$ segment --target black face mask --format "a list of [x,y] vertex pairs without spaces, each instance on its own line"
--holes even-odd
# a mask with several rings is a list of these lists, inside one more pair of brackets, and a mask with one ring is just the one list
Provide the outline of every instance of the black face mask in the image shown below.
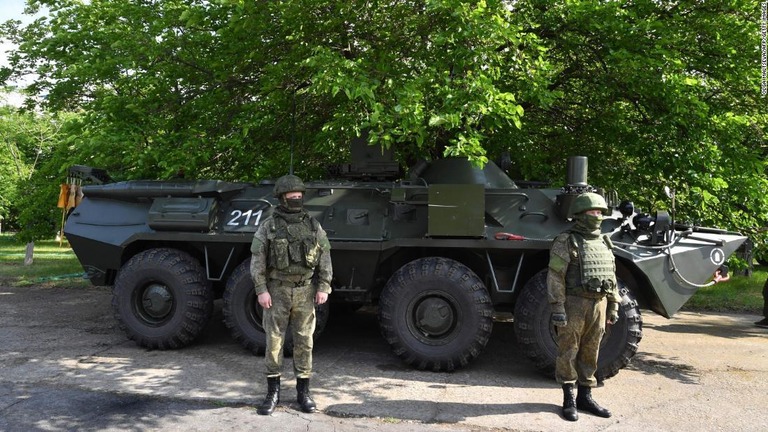
[[303,206],[303,197],[299,198],[291,198],[293,199],[284,198],[284,205],[287,211],[292,212],[297,212],[302,210]]

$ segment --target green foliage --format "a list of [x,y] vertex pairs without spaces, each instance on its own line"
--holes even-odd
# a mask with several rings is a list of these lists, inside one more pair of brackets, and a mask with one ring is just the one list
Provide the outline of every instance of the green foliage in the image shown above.
[[369,129],[369,141],[398,149],[408,160],[419,157],[464,156],[479,163],[487,162],[485,146],[487,138],[499,130],[510,127],[521,127],[523,112],[517,96],[520,90],[534,85],[546,69],[535,69],[539,46],[536,36],[524,33],[503,1],[471,2],[447,0],[420,2],[401,2],[364,8],[357,1],[341,5],[329,1],[328,8],[333,11],[320,25],[325,28],[317,34],[336,39],[329,44],[323,40],[312,41],[312,55],[304,63],[313,73],[308,91],[321,96],[334,97],[339,113],[324,125],[324,132]]
[[548,105],[526,106],[525,128],[508,130],[516,172],[527,178],[559,178],[567,155],[582,154],[590,157],[590,183],[616,188],[646,212],[671,205],[662,193],[664,184],[676,190],[677,220],[744,230],[763,225],[767,212],[765,164],[766,152],[765,137],[767,121],[759,88],[757,3],[737,1],[703,4],[691,1],[673,2],[638,0],[630,2],[575,1],[564,3],[529,1],[517,3],[521,15],[536,26],[530,28],[548,47],[548,59],[558,69],[549,89],[558,96]]
[[590,184],[617,189],[641,210],[652,211],[671,204],[662,191],[665,184],[676,190],[676,220],[752,232],[768,224],[765,136],[768,120],[760,94],[759,10],[757,2],[741,0],[718,2],[638,0],[623,2],[568,1],[436,0],[357,1],[299,0],[276,2],[177,0],[122,2],[103,0],[30,0],[30,7],[45,6],[51,13],[26,26],[8,22],[1,27],[0,36],[20,44],[0,78],[37,74],[30,94],[46,96],[40,104],[52,112],[77,112],[61,124],[55,159],[41,160],[39,182],[28,185],[39,199],[34,209],[55,200],[45,182],[62,179],[67,164],[88,164],[105,168],[120,178],[167,178],[183,169],[187,177],[253,180],[286,174],[293,153],[296,174],[308,180],[324,175],[328,166],[348,160],[347,142],[366,131],[369,142],[391,147],[404,166],[424,157],[465,156],[479,164],[510,152],[513,177],[563,183],[566,158],[575,155],[590,156]]
[[521,127],[523,111],[515,92],[543,81],[536,66],[542,63],[535,35],[524,33],[503,1],[407,1],[387,3],[351,1],[234,2],[178,1],[136,2],[40,0],[33,3],[48,7],[51,16],[7,33],[25,55],[13,57],[14,76],[35,71],[40,77],[31,87],[32,93],[47,94],[44,105],[50,110],[83,109],[82,130],[86,135],[77,142],[79,154],[102,154],[102,165],[116,168],[130,178],[164,178],[183,168],[194,176],[245,179],[286,172],[289,146],[294,145],[297,174],[316,174],[330,163],[344,161],[349,140],[367,128],[370,141],[392,146],[407,160],[445,155],[464,155],[481,163],[486,161],[485,138],[506,127]]
[[[21,212],[24,207],[23,201],[29,198],[28,194],[32,188],[37,169],[50,159],[60,139],[59,133],[62,117],[26,112],[10,107],[1,107],[0,112],[0,166],[0,213],[5,229],[17,229],[23,226]],[[39,208],[39,202],[29,203],[33,210]],[[35,219],[34,214],[30,219]]]
[[707,287],[698,290],[684,306],[683,310],[731,312],[762,314],[763,304],[762,289],[768,275],[768,268],[761,266],[756,268],[750,277],[739,274],[733,274],[728,281],[723,282]]
[[13,158],[7,149],[13,145],[6,141],[2,145],[6,146],[6,149],[0,150],[0,223],[6,229],[13,226],[13,219],[15,218],[13,204],[16,200],[18,195],[16,187],[18,177],[18,172],[15,166]]
[[54,237],[61,227],[62,210],[56,207],[59,189],[60,178],[50,176],[36,175],[19,187],[20,193],[15,205],[19,210],[18,222],[21,229],[17,235],[20,240],[27,242]]
[[15,210],[13,204],[18,197],[17,184],[20,180],[29,177],[28,159],[25,155],[24,145],[27,141],[25,136],[19,132],[17,126],[20,118],[11,108],[3,107],[0,111],[0,221],[6,229],[15,228]]

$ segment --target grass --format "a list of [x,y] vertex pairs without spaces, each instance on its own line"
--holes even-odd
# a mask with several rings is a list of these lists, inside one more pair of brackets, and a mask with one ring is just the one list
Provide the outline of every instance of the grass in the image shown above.
[[86,286],[91,283],[82,277],[84,272],[74,253],[66,241],[60,243],[56,240],[50,240],[36,241],[34,246],[33,263],[29,265],[24,265],[24,259],[26,252],[26,244],[17,240],[12,234],[4,233],[0,235],[0,284],[10,286],[52,285],[64,287],[79,287]]
[[[33,264],[27,266],[23,264],[26,245],[16,239],[12,234],[0,234],[0,284],[10,286],[52,285],[66,287],[80,287],[90,285],[89,281],[82,278],[83,270],[74,254],[65,240],[61,245],[55,240],[35,241]],[[735,274],[728,281],[700,289],[684,306],[682,310],[697,311],[711,311],[761,314],[763,306],[762,287],[768,276],[768,267],[756,266],[751,277]]]
[[696,293],[684,306],[684,310],[750,313],[762,315],[763,307],[762,289],[768,275],[768,267],[760,266],[755,266],[752,275],[748,277],[743,275],[732,274],[730,280],[699,289]]

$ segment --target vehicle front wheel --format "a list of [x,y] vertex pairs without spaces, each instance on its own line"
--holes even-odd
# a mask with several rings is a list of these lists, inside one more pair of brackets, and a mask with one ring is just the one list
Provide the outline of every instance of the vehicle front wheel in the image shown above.
[[188,345],[199,336],[212,314],[213,302],[213,295],[202,268],[198,261],[186,252],[169,248],[157,248],[141,252],[128,260],[118,273],[113,290],[112,304],[114,315],[122,329],[127,333],[128,337],[141,346],[153,349],[174,349]]
[[408,364],[422,370],[449,371],[465,366],[478,356],[488,342],[492,329],[492,307],[490,298],[482,281],[471,269],[456,261],[440,257],[428,257],[412,261],[395,272],[389,280],[380,298],[379,322],[382,335],[397,355]]
[[[545,269],[533,276],[525,285],[516,303],[514,318],[516,338],[522,350],[531,359],[538,370],[549,376],[554,376],[556,358],[558,351],[555,336],[555,329],[550,320],[551,309],[547,299],[547,287],[546,282],[547,270]],[[602,381],[615,375],[623,368],[627,366],[636,352],[642,336],[642,318],[637,303],[623,282],[618,280],[622,302],[619,309],[619,321],[613,325],[607,325],[605,334],[600,345],[596,378]]]

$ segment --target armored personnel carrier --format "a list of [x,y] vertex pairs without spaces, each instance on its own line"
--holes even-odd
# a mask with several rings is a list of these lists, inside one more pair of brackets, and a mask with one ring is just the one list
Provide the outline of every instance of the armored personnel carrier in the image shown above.
[[[353,148],[353,162],[338,169],[339,179],[306,183],[305,207],[323,225],[331,242],[334,271],[332,303],[319,310],[318,334],[334,310],[364,305],[377,305],[381,333],[396,355],[414,368],[445,372],[465,366],[482,353],[496,320],[513,320],[519,346],[542,372],[552,372],[556,351],[546,292],[547,254],[555,236],[571,225],[569,204],[581,192],[598,191],[587,183],[587,158],[570,157],[564,188],[550,189],[515,183],[493,162],[480,169],[459,158],[421,162],[404,176],[386,152],[364,146]],[[223,298],[223,316],[235,340],[254,353],[261,353],[265,345],[261,314],[249,274],[250,244],[254,232],[277,204],[270,182],[255,184],[208,180],[130,181],[83,187],[84,198],[68,217],[63,231],[93,284],[113,286],[113,311],[122,329],[141,346],[157,349],[180,348],[195,341],[211,317],[214,299]],[[631,360],[642,337],[641,307],[670,318],[745,240],[741,234],[716,229],[676,224],[673,212],[637,213],[629,201],[618,202],[614,193],[603,193],[614,212],[601,227],[613,240],[623,301],[618,323],[608,327],[600,352],[598,379],[613,376]],[[71,175],[89,175],[84,166]]]

